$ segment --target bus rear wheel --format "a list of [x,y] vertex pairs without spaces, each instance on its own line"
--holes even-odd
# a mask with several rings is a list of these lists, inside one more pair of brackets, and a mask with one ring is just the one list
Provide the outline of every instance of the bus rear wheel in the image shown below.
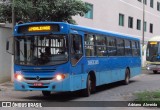
[[46,96],[47,97],[51,95],[51,92],[49,91],[42,91],[43,96]]
[[83,94],[85,97],[89,97],[91,93],[92,87],[92,82],[90,74],[88,74],[86,86],[86,88],[87,89],[83,90]]
[[127,85],[129,84],[130,76],[130,72],[128,68],[127,68],[125,72],[125,78],[123,82],[126,86]]
[[157,70],[153,70],[153,72],[155,75],[158,71]]

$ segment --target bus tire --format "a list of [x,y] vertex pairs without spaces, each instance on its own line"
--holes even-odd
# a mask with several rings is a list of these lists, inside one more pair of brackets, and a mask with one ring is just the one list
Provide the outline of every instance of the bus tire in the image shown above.
[[86,89],[83,90],[83,94],[85,97],[89,97],[91,93],[92,87],[92,82],[90,74],[88,74],[86,86]]
[[123,82],[126,86],[127,85],[129,84],[130,76],[130,72],[128,68],[127,68],[125,72],[125,78]]
[[47,97],[51,95],[51,92],[49,91],[42,91],[43,96],[46,96]]
[[153,70],[153,72],[155,75],[158,71],[157,70]]

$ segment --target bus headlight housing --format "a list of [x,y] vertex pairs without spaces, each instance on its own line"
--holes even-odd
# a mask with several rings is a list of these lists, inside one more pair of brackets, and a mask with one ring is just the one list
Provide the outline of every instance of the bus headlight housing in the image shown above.
[[147,67],[147,70],[150,70],[150,67]]
[[60,81],[66,78],[66,75],[64,74],[57,74],[55,77],[56,80]]
[[15,74],[15,79],[19,80],[17,81],[22,81],[23,79],[23,75],[21,74]]

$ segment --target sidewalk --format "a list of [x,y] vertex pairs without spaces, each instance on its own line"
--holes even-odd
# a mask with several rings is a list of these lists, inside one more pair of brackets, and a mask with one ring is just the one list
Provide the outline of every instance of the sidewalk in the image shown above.
[[13,90],[13,82],[9,81],[8,82],[2,83],[0,85],[0,91],[11,90]]

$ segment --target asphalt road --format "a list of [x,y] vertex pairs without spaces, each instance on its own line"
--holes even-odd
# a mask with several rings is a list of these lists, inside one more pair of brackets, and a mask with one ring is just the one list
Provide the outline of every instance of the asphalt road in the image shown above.
[[[66,102],[71,101],[131,101],[135,99],[136,98],[134,95],[135,93],[145,91],[151,91],[160,90],[160,73],[156,74],[154,74],[151,72],[144,70],[143,70],[141,75],[135,77],[130,80],[130,84],[128,85],[123,85],[123,84],[119,82],[98,87],[97,88],[96,92],[89,97],[85,97],[81,96],[79,92],[67,93],[54,93],[49,97],[43,97],[43,96],[40,91],[27,91],[29,92],[14,91],[14,90],[11,83],[5,83],[0,85],[0,90],[1,88],[0,95],[0,101],[46,101],[51,101],[53,102],[62,101]],[[120,109],[127,110],[142,110],[145,108],[138,108],[132,107],[134,108],[129,108],[125,107]],[[56,110],[63,109],[62,107],[56,107]],[[85,108],[88,109],[96,110],[95,108],[91,107],[89,108]],[[108,109],[114,110],[114,108],[107,108]],[[101,107],[98,109],[107,109]],[[74,108],[67,108],[71,110],[73,109]],[[79,110],[81,108],[75,108]],[[14,110],[14,109],[15,108],[11,109]],[[47,108],[50,109],[52,108]]]

